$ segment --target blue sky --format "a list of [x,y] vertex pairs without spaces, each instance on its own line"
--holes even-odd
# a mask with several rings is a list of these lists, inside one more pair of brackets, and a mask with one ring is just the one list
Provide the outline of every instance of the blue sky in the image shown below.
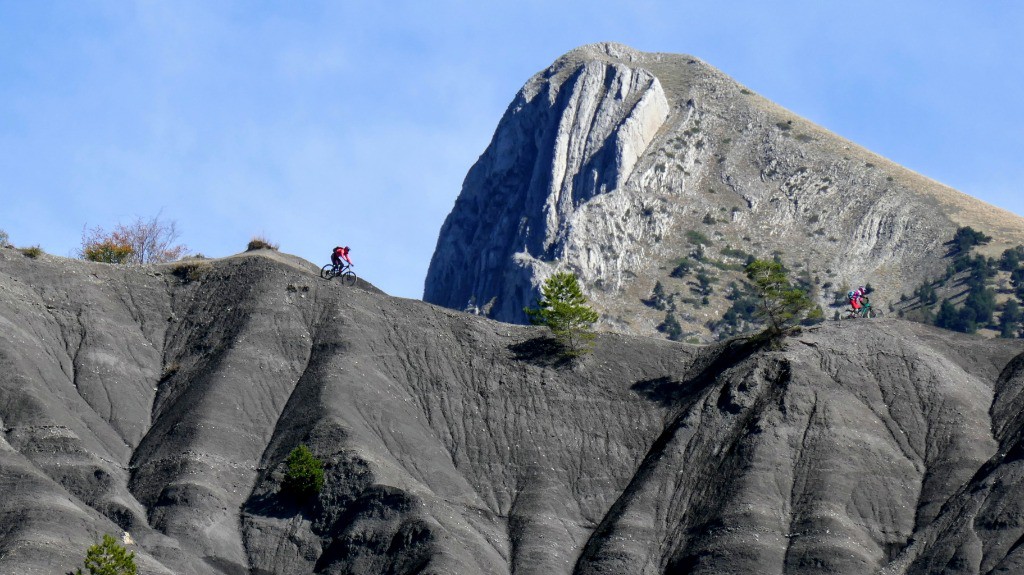
[[1024,2],[1005,0],[979,2],[665,1],[509,2],[217,1],[0,0],[0,226],[16,245],[41,245],[49,254],[72,255],[80,244],[83,226],[107,226],[157,214],[177,224],[190,250],[214,257],[240,252],[253,235],[264,235],[286,251],[321,264],[336,243],[349,244],[360,275],[392,295],[418,299],[441,224],[454,203],[467,170],[485,148],[505,108],[525,81],[572,47],[600,41],[618,41],[642,50],[693,54],[790,110],[920,173],[1024,216],[1024,33]]

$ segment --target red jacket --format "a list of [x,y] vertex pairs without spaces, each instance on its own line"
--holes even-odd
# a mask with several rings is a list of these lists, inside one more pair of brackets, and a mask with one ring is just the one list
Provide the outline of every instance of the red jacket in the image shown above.
[[335,264],[339,264],[343,258],[349,265],[352,265],[352,262],[348,255],[349,250],[345,248],[336,248],[332,254],[332,260]]

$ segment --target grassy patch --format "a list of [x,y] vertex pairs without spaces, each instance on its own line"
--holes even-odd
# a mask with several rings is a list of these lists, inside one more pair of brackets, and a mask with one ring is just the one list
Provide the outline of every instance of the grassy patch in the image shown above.
[[720,251],[723,256],[746,260],[752,257],[752,255],[740,249],[736,249],[729,246],[727,246]]
[[741,272],[745,270],[745,264],[734,264],[708,258],[704,262],[720,270],[729,271]]
[[36,259],[41,255],[45,253],[40,246],[36,245],[37,246],[33,246],[25,248],[21,248],[19,251],[25,256],[32,259]]
[[246,251],[252,251],[262,249],[278,250],[279,246],[271,242],[266,238],[261,236],[254,236],[247,245]]
[[686,232],[685,236],[688,242],[693,245],[711,245],[711,240],[701,232],[694,230],[690,230]]
[[213,265],[205,260],[189,258],[189,259],[179,261],[172,266],[171,273],[186,283],[202,280],[213,268]]

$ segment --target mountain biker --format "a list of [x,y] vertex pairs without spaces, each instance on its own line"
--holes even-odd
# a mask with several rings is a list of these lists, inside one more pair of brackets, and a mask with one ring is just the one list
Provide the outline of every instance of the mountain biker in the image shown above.
[[348,246],[340,247],[342,246],[336,246],[333,251],[331,257],[331,261],[335,268],[342,266],[342,260],[346,261],[348,266],[354,265],[348,255],[350,250]]
[[860,286],[855,290],[848,292],[849,303],[855,312],[860,312],[863,305],[863,299],[866,293],[864,286]]

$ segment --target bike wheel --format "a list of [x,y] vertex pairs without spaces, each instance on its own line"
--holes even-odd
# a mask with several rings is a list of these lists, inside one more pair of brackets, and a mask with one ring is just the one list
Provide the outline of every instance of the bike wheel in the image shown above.
[[320,273],[321,278],[325,279],[330,280],[334,275],[332,271],[333,265],[329,264],[323,266]]
[[870,318],[874,318],[878,317],[879,314],[873,309],[869,309],[868,313],[868,317]]
[[355,273],[351,271],[345,271],[341,276],[342,283],[347,286],[355,285],[357,281],[357,277]]

